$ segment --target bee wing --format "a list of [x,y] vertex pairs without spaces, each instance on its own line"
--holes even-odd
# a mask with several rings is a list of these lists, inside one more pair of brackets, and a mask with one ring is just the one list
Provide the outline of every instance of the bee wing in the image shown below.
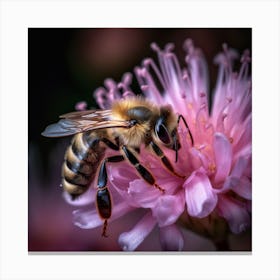
[[95,119],[99,120],[103,119],[107,119],[111,117],[112,111],[110,110],[87,110],[85,111],[79,111],[67,113],[60,116],[60,118],[71,119],[91,119],[91,120]]
[[131,126],[129,121],[121,120],[111,120],[111,110],[88,110],[86,111],[81,111],[69,113],[60,116],[62,119],[56,123],[48,126],[46,128],[42,133],[43,136],[50,137],[60,137],[67,136],[86,131],[106,128],[121,127],[128,128]]

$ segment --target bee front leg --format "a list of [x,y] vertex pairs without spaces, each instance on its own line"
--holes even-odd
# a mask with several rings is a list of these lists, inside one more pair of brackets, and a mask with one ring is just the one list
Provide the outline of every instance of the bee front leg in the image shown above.
[[174,175],[181,178],[183,178],[186,176],[183,176],[177,173],[174,169],[174,168],[169,160],[165,155],[158,145],[152,141],[151,143],[150,141],[150,145],[152,149],[156,155],[157,156],[161,159],[161,161],[163,164],[167,169],[169,171]]
[[106,163],[109,162],[119,162],[124,160],[124,158],[121,154],[116,156],[108,157],[103,160],[100,166],[97,185],[96,203],[98,212],[100,216],[104,221],[102,233],[102,236],[107,237],[106,232],[108,220],[111,216],[112,208],[111,197],[109,189],[107,187],[107,176]]
[[165,190],[156,184],[155,179],[151,173],[141,164],[140,163],[136,156],[125,146],[122,146],[122,149],[125,155],[125,156],[128,160],[135,168],[141,177],[149,184],[154,186],[162,192],[163,192],[164,194]]

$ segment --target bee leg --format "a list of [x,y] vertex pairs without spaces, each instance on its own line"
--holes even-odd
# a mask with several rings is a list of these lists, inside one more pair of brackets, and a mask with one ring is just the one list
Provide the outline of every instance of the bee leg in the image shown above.
[[117,145],[108,139],[106,138],[102,138],[101,141],[107,145],[107,146],[113,150],[119,150],[119,145],[117,141]]
[[102,236],[107,237],[106,232],[108,220],[111,216],[112,208],[111,197],[109,189],[107,187],[107,176],[106,163],[109,162],[119,162],[124,160],[124,158],[122,155],[119,155],[115,156],[109,157],[103,160],[100,167],[98,178],[97,188],[96,201],[97,209],[100,216],[104,221],[102,233]]
[[156,145],[153,141],[149,143],[151,144],[150,145],[155,154],[161,159],[161,161],[166,168],[173,174],[178,177],[182,178],[186,177],[177,173],[174,169],[174,168],[169,160],[164,154],[163,152],[158,145]]
[[165,190],[159,186],[155,183],[155,179],[151,173],[142,165],[141,165],[139,161],[136,157],[126,146],[122,146],[122,149],[125,155],[125,156],[128,160],[136,169],[140,176],[149,184],[154,186],[162,192],[163,192],[164,194]]

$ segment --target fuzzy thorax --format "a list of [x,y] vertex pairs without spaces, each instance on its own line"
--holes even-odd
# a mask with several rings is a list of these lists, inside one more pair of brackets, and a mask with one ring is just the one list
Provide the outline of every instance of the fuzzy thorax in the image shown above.
[[[133,119],[137,120],[137,124],[129,129],[125,128],[114,128],[114,132],[119,138],[121,144],[133,147],[138,147],[147,140],[147,135],[150,135],[151,133],[153,123],[153,119],[159,115],[159,109],[153,104],[142,98],[134,98],[124,99],[117,102],[112,106],[112,115],[113,119],[120,120],[125,120],[125,121]],[[135,108],[141,108],[141,113],[139,116],[139,111],[135,110]]]

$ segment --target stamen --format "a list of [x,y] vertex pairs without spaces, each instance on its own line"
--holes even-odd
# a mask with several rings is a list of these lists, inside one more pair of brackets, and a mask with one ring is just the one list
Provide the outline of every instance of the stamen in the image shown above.
[[[158,103],[162,103],[162,96],[160,91],[158,87],[154,82],[158,81],[158,83],[162,88],[162,93],[166,90],[166,86],[164,82],[164,79],[161,74],[159,70],[155,64],[152,59],[146,59],[143,64],[143,68],[136,68],[135,70],[137,78],[141,88],[143,87],[141,86],[148,86],[142,89],[147,91],[147,89],[151,90],[149,92],[145,92],[148,98],[152,99],[153,101]],[[155,79],[153,78],[151,73],[148,68],[151,67],[151,69],[155,74]]]
[[211,173],[215,173],[216,171],[216,165],[213,163],[209,163],[208,167],[208,171]]
[[174,45],[173,43],[169,43],[165,45],[164,51],[167,53],[169,53],[173,51],[175,46]]
[[[166,46],[164,51],[165,53],[159,48],[157,44],[153,43],[152,42],[151,47],[152,49],[157,52],[158,58],[159,63],[160,67],[159,71],[160,75],[161,76],[157,76],[162,79],[162,84],[165,89],[168,89],[168,76],[166,70],[167,66],[166,59],[165,55],[172,50],[172,45],[168,45]],[[157,66],[156,68],[158,69]]]
[[187,69],[183,69],[182,72],[182,80],[187,84],[183,86],[185,87],[183,88],[189,88],[191,94],[189,94],[187,95],[187,99],[191,102],[193,102],[193,89],[192,82],[190,78],[190,74],[189,76]]
[[242,64],[239,72],[238,79],[239,81],[243,79],[246,79],[248,76],[248,65],[251,61],[250,53],[249,50],[245,50],[241,58],[241,62]]
[[228,97],[226,97],[226,100],[227,102],[221,110],[217,118],[217,124],[216,122],[217,128],[217,130],[221,132],[224,132],[225,127],[224,126],[224,121],[228,114],[225,112],[227,108],[231,103],[232,102],[232,98]]
[[116,88],[116,84],[113,79],[109,78],[107,78],[106,80],[105,78],[104,84],[110,92],[110,90],[114,90]]
[[125,73],[123,76],[122,81],[117,85],[118,89],[123,89],[125,91],[129,90],[129,86],[131,83],[132,79],[132,75],[129,73]]
[[145,59],[143,63],[145,67],[146,67],[148,71],[149,70],[149,66],[155,73],[155,75],[158,80],[159,80],[160,84],[165,91],[167,88],[167,86],[158,68],[152,59]]
[[76,103],[75,108],[77,111],[81,111],[86,110],[87,106],[87,102],[83,101],[79,101],[81,102]]
[[197,113],[196,118],[196,123],[198,124],[199,123],[200,125],[200,119],[199,119],[202,112],[202,111],[206,109],[206,105],[204,102],[200,107],[200,108]]
[[121,80],[123,80],[123,84],[127,85],[127,86],[131,84],[132,80],[132,76],[131,73],[126,73],[123,75],[123,79]]
[[141,85],[141,89],[142,91],[146,91],[149,87],[148,85]]
[[93,94],[94,97],[97,103],[101,109],[106,109],[106,107],[107,103],[106,105],[107,100],[106,95],[106,90],[103,88],[98,88]]
[[193,54],[195,49],[193,43],[193,41],[192,40],[188,38],[188,40],[187,38],[183,44],[183,48],[189,55]]
[[156,52],[160,52],[161,50],[158,45],[154,42],[151,44],[151,49],[155,51]]
[[205,126],[205,130],[210,131],[211,130],[211,132],[210,132],[212,136],[213,134],[214,136],[215,131],[214,126],[210,123]]
[[201,106],[204,106],[205,108],[205,112],[208,113],[209,111],[208,106],[208,102],[206,93],[202,92],[199,94],[199,96],[201,100]]
[[106,94],[107,104],[107,108],[111,106],[110,105],[117,99],[120,99],[121,97],[120,93],[118,91],[117,85],[115,81],[113,79],[109,78],[104,81],[104,85],[106,86],[107,90]]
[[175,69],[175,76],[177,79],[180,88],[184,88],[183,79],[183,74],[177,58],[173,53],[169,53],[168,56],[169,61],[170,59],[170,66],[166,69],[170,69],[169,70],[167,73],[169,77],[169,81],[171,82],[174,81],[174,77],[172,77],[172,75],[171,70]]

